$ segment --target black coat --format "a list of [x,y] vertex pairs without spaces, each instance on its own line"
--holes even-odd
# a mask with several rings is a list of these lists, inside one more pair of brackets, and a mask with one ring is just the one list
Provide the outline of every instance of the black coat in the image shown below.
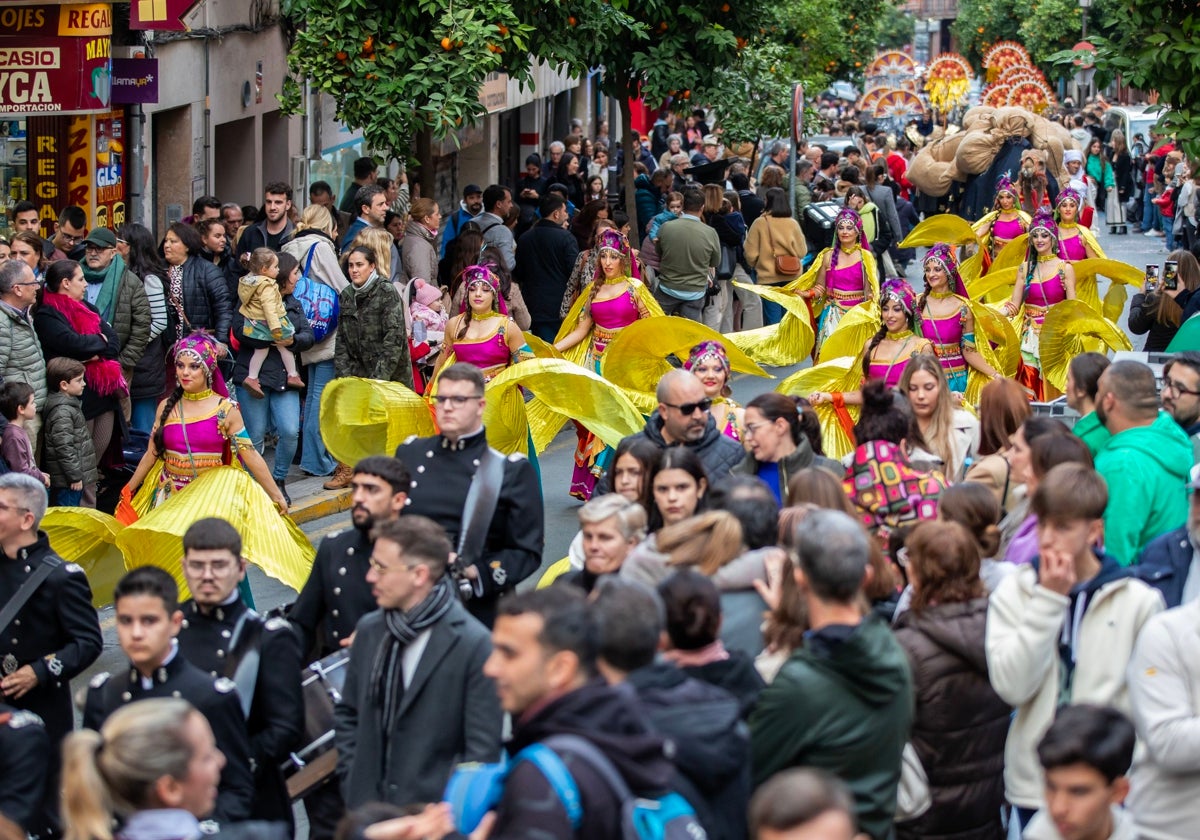
[[318,548],[308,579],[288,613],[288,618],[301,643],[301,650],[307,656],[319,660],[340,649],[342,641],[349,638],[362,617],[378,607],[366,579],[372,547],[366,531],[354,526],[330,534],[324,538]]
[[573,270],[579,254],[579,246],[572,234],[548,219],[541,219],[521,236],[517,246],[514,279],[520,288],[534,324],[560,321],[560,309],[568,280]]
[[19,551],[14,559],[0,554],[0,605],[8,602],[41,561],[47,560],[56,567],[27,602],[0,638],[0,661],[11,654],[19,665],[31,665],[38,679],[38,685],[21,698],[6,701],[17,708],[34,712],[42,718],[56,752],[61,739],[75,728],[69,681],[92,665],[102,652],[103,640],[86,573],[78,565],[66,563],[53,552],[44,533],[39,532],[37,542]]
[[224,678],[213,678],[177,653],[168,663],[156,669],[150,689],[144,688],[139,672],[131,667],[114,675],[100,673],[89,684],[82,717],[83,726],[98,731],[111,713],[121,706],[143,699],[177,697],[187,700],[205,716],[212,730],[217,748],[224,754],[226,763],[221,773],[213,819],[219,822],[238,822],[249,818],[255,796],[254,783],[250,762],[250,744],[240,702],[233,682]]
[[1139,578],[1160,591],[1169,610],[1182,604],[1183,591],[1190,571],[1194,552],[1186,526],[1165,533],[1152,540],[1143,550],[1136,566]]
[[168,346],[195,329],[202,329],[211,333],[215,339],[223,344],[228,345],[233,308],[223,272],[216,266],[197,255],[192,255],[183,264],[182,292],[184,314],[187,322],[182,324],[175,309],[170,302],[170,276],[163,278],[164,290],[167,300],[168,325],[166,332]]
[[[268,344],[242,336],[242,331],[245,320],[240,311],[235,311],[233,318],[233,330],[240,343],[233,370],[233,382],[240,386],[246,377],[251,357],[258,347],[270,347],[269,352],[261,367],[258,379],[264,391],[274,391],[281,392],[285,390],[287,374],[282,362],[281,350],[272,343]],[[291,293],[283,297],[287,316],[294,329],[293,344],[285,351],[297,355],[311,348],[315,342],[313,331],[306,318],[302,305]],[[300,366],[297,360],[297,371]]]
[[0,702],[0,798],[0,815],[15,823],[27,833],[34,834],[42,827],[42,807],[49,775],[51,756],[54,751],[42,720],[34,714]]
[[1006,836],[1000,822],[1000,810],[1005,801],[1003,773],[1005,745],[1011,718],[1011,708],[994,691],[989,680],[984,644],[988,600],[980,598],[971,601],[930,606],[918,612],[906,611],[897,620],[896,638],[910,661],[916,705],[911,739],[928,777],[932,804],[927,812],[915,820],[897,825],[897,837],[918,839],[1001,840]]
[[246,725],[250,741],[250,754],[254,769],[255,800],[251,815],[254,819],[292,823],[293,815],[285,781],[279,767],[301,744],[304,732],[304,710],[300,684],[302,661],[299,645],[286,621],[277,618],[265,621],[254,613],[239,599],[206,615],[190,598],[181,608],[185,616],[182,630],[178,637],[180,653],[190,662],[213,677],[235,678],[227,660],[240,621],[256,621],[262,624],[257,647],[260,661]]
[[[100,320],[102,333],[85,335],[76,332],[62,313],[50,306],[41,305],[34,314],[34,326],[42,346],[44,358],[67,357],[83,362],[95,356],[116,360],[120,351],[119,339],[112,325]],[[83,412],[88,421],[120,406],[116,395],[100,397],[88,382],[83,393]],[[97,313],[94,306],[85,302],[86,307]],[[98,458],[105,453],[97,453]]]
[[[477,566],[483,594],[468,600],[468,608],[488,626],[493,622],[496,600],[539,569],[544,545],[544,508],[539,478],[527,458],[520,455],[509,455],[504,464],[504,477],[497,504]],[[428,516],[444,528],[452,544],[456,546],[462,526],[464,502],[478,463],[487,446],[486,431],[451,445],[442,437],[411,438],[397,448],[395,455],[407,465],[413,476],[405,513]]]
[[[1147,335],[1143,350],[1147,352],[1164,352],[1178,331],[1180,327],[1160,322],[1155,316],[1158,292],[1147,294],[1139,291],[1131,300],[1128,318],[1128,330],[1135,335]],[[1176,298],[1176,302],[1186,313],[1193,297],[1200,300],[1200,296],[1183,289]]]
[[765,206],[764,200],[750,190],[745,190],[738,193],[740,200],[741,212],[746,224],[747,228],[763,213]]
[[763,679],[756,669],[753,659],[742,651],[730,650],[728,658],[696,666],[686,666],[680,669],[684,674],[725,690],[734,696],[738,701],[743,719],[749,719],[765,686]]
[[503,713],[492,681],[483,674],[483,666],[491,651],[490,633],[455,600],[447,613],[430,628],[428,640],[414,673],[403,693],[396,726],[385,738],[371,676],[377,653],[389,637],[382,610],[376,610],[360,620],[350,652],[341,699],[335,709],[338,778],[347,808],[382,800],[396,805],[440,801],[453,768],[461,762],[496,762],[500,756]]
[[[682,444],[693,451],[699,458],[704,466],[710,487],[731,472],[746,456],[745,451],[739,443],[718,430],[714,419],[710,416],[703,436],[698,440]],[[664,422],[656,409],[648,419],[643,430],[629,437],[648,440],[661,450],[669,447],[662,433]],[[601,478],[596,488],[596,495],[608,492],[609,482],[607,474]]]

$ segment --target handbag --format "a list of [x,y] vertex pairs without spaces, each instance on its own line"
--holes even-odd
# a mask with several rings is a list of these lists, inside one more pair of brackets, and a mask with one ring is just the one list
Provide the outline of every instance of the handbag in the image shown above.
[[776,255],[770,221],[770,217],[765,217],[764,223],[767,229],[770,248],[774,259],[775,273],[779,275],[794,277],[801,273],[802,265],[801,258],[790,254]]
[[721,280],[728,280],[732,278],[737,265],[736,249],[730,246],[722,244],[720,247],[721,252],[720,259],[716,274],[717,278]]
[[311,264],[316,247],[315,243],[309,250],[301,273],[292,294],[300,303],[314,335],[314,342],[321,342],[336,329],[339,313],[339,300],[336,291],[324,283],[313,279],[310,274]]
[[918,818],[928,811],[932,804],[932,799],[927,775],[919,756],[910,741],[905,745],[902,755],[901,774],[897,792],[897,802],[895,814],[895,822],[904,822]]

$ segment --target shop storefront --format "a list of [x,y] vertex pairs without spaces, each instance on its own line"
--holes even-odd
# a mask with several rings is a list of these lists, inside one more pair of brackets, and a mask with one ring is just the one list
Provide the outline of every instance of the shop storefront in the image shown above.
[[70,204],[84,208],[91,226],[114,226],[125,221],[125,113],[112,105],[111,49],[112,7],[110,3],[16,5],[0,0],[0,198],[6,211],[0,221],[0,234],[6,234],[13,205],[20,201],[32,201],[38,209],[43,235],[49,235],[60,210]]

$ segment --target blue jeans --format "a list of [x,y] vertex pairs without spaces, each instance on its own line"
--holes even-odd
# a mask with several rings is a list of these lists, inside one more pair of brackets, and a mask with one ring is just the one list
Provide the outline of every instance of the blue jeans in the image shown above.
[[154,423],[157,419],[156,414],[158,400],[151,398],[131,400],[131,415],[130,424],[131,428],[147,433],[151,432]]
[[301,469],[313,475],[323,476],[331,474],[337,463],[328,453],[321,436],[319,421],[319,409],[321,396],[325,385],[334,378],[334,360],[330,360],[309,364],[306,395],[303,412]]
[[239,388],[239,405],[246,429],[254,446],[260,454],[264,451],[263,436],[272,422],[280,440],[276,447],[272,475],[277,481],[285,479],[296,451],[299,439],[300,404],[299,395],[296,391],[267,391],[264,398],[258,399]]
[[51,506],[68,507],[80,507],[83,490],[73,490],[63,487],[52,487],[49,489],[50,501]]
[[1161,215],[1157,206],[1151,202],[1156,196],[1151,195],[1148,184],[1143,195],[1144,209],[1142,220],[1142,227],[1144,231],[1149,231],[1161,228]]
[[1164,241],[1164,245],[1167,250],[1174,250],[1174,217],[1162,216],[1160,210],[1161,223],[1161,227],[1165,235]]

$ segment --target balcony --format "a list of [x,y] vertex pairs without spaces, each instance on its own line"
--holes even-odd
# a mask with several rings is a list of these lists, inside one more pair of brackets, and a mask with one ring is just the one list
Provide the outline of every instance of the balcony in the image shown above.
[[958,0],[908,0],[904,7],[905,11],[919,18],[932,19],[953,19],[957,17]]

